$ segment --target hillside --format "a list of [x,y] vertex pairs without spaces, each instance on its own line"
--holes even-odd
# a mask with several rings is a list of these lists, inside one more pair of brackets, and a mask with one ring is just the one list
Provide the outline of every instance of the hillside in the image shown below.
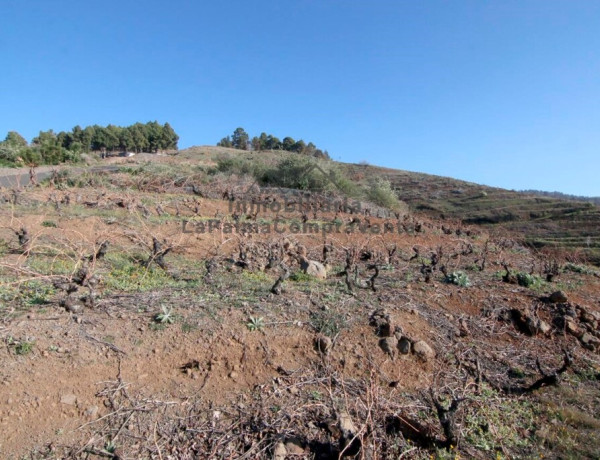
[[413,210],[422,212],[432,217],[459,220],[467,224],[477,224],[498,235],[508,234],[536,248],[568,248],[575,256],[600,265],[600,208],[593,203],[548,197],[522,192],[517,192],[475,184],[444,177],[361,165],[349,166],[353,174],[367,177],[372,175],[384,177],[391,182],[400,199],[408,203]]
[[[341,167],[354,182],[367,185],[369,179],[380,177],[390,181],[400,200],[406,202],[412,210],[432,217],[460,221],[467,225],[475,224],[483,226],[486,230],[499,235],[510,235],[514,238],[537,249],[567,250],[576,259],[600,265],[600,207],[592,202],[538,195],[539,193],[518,192],[476,184],[445,177],[372,166],[333,162]],[[225,154],[253,162],[262,162],[272,165],[290,153],[277,151],[251,152],[213,147],[194,147],[180,152],[183,157],[198,158],[211,163]]]
[[[559,251],[543,254],[522,243],[522,235],[502,230],[513,221],[479,224],[492,203],[548,210],[567,223],[567,201],[554,208],[526,196],[430,176],[322,160],[307,165],[296,154],[243,152],[219,147],[197,147],[169,155],[142,155],[102,160],[92,166],[64,167],[36,185],[0,187],[0,372],[0,458],[29,459],[311,459],[597,458],[600,451],[600,302],[600,271]],[[393,200],[380,178],[388,177],[412,210]]]

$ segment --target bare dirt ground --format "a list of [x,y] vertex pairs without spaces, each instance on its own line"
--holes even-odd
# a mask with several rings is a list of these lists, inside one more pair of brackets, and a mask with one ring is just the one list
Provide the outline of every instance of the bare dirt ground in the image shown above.
[[[308,215],[267,211],[244,215],[232,212],[224,193],[245,188],[244,178],[206,176],[191,159],[163,157],[152,167],[140,159],[122,161],[123,172],[62,176],[52,183],[16,192],[6,188],[0,192],[0,340],[0,457],[5,458],[318,458],[598,458],[600,347],[600,280],[596,267],[550,254],[536,254],[505,235],[490,235],[475,226],[466,227],[455,221],[435,221],[416,214],[396,218],[321,211]],[[285,232],[257,233],[240,228],[228,231],[225,225],[243,222],[269,227],[282,218]],[[315,224],[338,223],[343,231],[326,234],[290,230],[304,221]],[[321,262],[328,272],[325,279],[304,272],[303,260]],[[221,221],[211,232],[199,232],[198,223]],[[383,234],[368,230],[391,223],[395,231]],[[559,267],[552,281],[545,280],[553,262]],[[183,233],[183,220],[194,223],[193,233]],[[279,276],[285,278],[278,293],[272,289]],[[98,252],[103,241],[110,242],[104,255]],[[364,230],[349,231],[352,222]]]

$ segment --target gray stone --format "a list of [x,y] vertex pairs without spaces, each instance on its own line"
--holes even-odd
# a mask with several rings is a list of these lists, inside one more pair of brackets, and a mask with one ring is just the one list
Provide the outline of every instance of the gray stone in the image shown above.
[[302,271],[307,274],[315,277],[321,279],[326,279],[327,273],[325,266],[321,263],[313,260],[303,259],[300,264]]
[[305,450],[302,446],[302,442],[296,439],[292,439],[287,441],[286,440],[285,447],[289,455],[299,455],[304,454]]
[[567,319],[566,318],[565,327],[566,331],[571,334],[577,337],[581,336],[581,333],[577,325],[573,320]]
[[549,297],[550,302],[555,303],[566,303],[568,300],[566,294],[562,291],[554,291]]
[[462,317],[459,321],[459,336],[462,337],[469,335],[469,330],[467,321],[463,318]]
[[402,337],[398,343],[398,351],[402,354],[409,354],[411,350],[411,344],[410,340],[406,337]]
[[67,405],[76,405],[77,401],[77,399],[76,395],[72,394],[64,394],[66,395],[62,395],[60,399],[60,403]]
[[282,442],[278,442],[275,446],[273,452],[273,460],[285,460],[287,454],[287,450],[285,446]]
[[548,323],[542,320],[539,320],[537,324],[537,331],[542,334],[546,335],[549,334],[552,328],[551,327]]
[[71,313],[78,313],[82,311],[84,307],[83,306],[82,304],[76,303],[70,303],[65,306],[66,310]]
[[392,357],[396,356],[398,342],[396,338],[392,336],[393,337],[387,337],[380,339],[379,344],[380,348],[386,353]]
[[435,354],[432,348],[425,341],[421,340],[416,342],[413,346],[413,353],[422,361],[426,362],[434,358]]
[[98,406],[93,405],[93,406],[88,407],[85,412],[85,415],[90,418],[94,418],[97,414],[99,410]]
[[588,333],[584,333],[581,337],[580,340],[582,344],[583,345],[587,348],[592,350],[600,345],[600,340],[592,335]]

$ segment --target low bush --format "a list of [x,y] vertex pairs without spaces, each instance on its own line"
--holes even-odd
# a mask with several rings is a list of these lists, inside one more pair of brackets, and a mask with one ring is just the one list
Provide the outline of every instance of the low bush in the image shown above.
[[468,275],[461,271],[456,271],[446,276],[445,281],[450,284],[452,284],[463,287],[469,287],[471,284]]
[[526,287],[531,288],[529,287],[534,287],[539,285],[542,283],[542,279],[538,276],[523,272],[516,273],[517,283],[521,286]]

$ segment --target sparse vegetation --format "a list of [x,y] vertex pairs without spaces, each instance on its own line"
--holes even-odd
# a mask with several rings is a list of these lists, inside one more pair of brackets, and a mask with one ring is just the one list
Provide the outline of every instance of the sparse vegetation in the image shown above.
[[318,281],[318,279],[313,276],[302,271],[298,270],[291,274],[289,278],[291,281],[309,283]]
[[517,450],[531,445],[531,438],[522,436],[523,432],[533,431],[535,427],[535,420],[536,416],[533,404],[526,400],[513,399],[504,396],[483,384],[481,394],[471,396],[471,403],[466,405],[465,414],[465,439],[468,443],[485,452],[500,452],[504,449]]
[[593,268],[585,265],[570,263],[566,263],[563,267],[563,271],[588,275],[593,275],[597,272]]
[[[186,455],[271,458],[278,444],[289,445],[291,433],[303,456],[338,458],[345,448],[372,453],[373,458],[469,458],[592,457],[598,448],[597,353],[597,295],[600,285],[596,270],[583,255],[533,248],[509,232],[487,234],[487,227],[448,218],[430,218],[432,210],[407,213],[384,196],[414,193],[396,189],[396,172],[368,166],[334,164],[284,151],[237,152],[221,147],[199,147],[172,157],[158,156],[151,161],[130,159],[105,175],[74,171],[22,191],[1,190],[3,226],[0,231],[0,336],[5,346],[0,386],[9,381],[7,398],[0,399],[0,418],[26,402],[28,409],[19,413],[24,422],[6,425],[8,448],[21,456],[39,447],[38,440],[53,444],[54,452],[39,450],[39,460],[73,455],[178,458]],[[427,203],[449,214],[460,203],[468,211],[500,199],[493,189],[486,193],[447,181]],[[307,210],[234,212],[236,201],[251,197],[271,204],[282,195],[291,200],[308,197],[316,202]],[[383,193],[360,209],[328,208],[326,200],[349,196],[366,201],[374,176]],[[234,227],[237,223],[273,225],[277,220],[283,232],[260,233]],[[182,233],[181,220],[197,223],[221,222],[210,231]],[[47,413],[48,430],[29,437],[32,420]],[[83,441],[63,435],[59,443],[53,435],[66,426],[77,426]],[[325,266],[324,280],[306,274],[308,260]],[[39,400],[31,400],[13,390],[12,382],[24,382]],[[340,232],[312,233],[301,228],[335,223]],[[560,290],[569,300],[555,302],[550,294]],[[389,233],[367,231],[387,224],[394,226]],[[277,189],[284,183],[304,191]],[[469,290],[438,284],[441,280]],[[349,225],[366,231],[348,232]],[[414,182],[414,191],[427,186]]]
[[336,336],[349,325],[345,317],[342,313],[331,310],[322,310],[322,311],[311,312],[310,323],[311,325],[316,332],[332,338]]
[[531,288],[539,286],[544,281],[538,276],[534,275],[524,272],[520,272],[516,274],[517,281],[520,286]]
[[468,275],[461,271],[457,271],[451,273],[445,277],[446,282],[452,284],[463,287],[470,287],[471,283]]
[[10,336],[7,339],[7,345],[13,349],[15,354],[23,356],[30,354],[33,350],[35,342],[29,339],[22,340],[18,340]]

